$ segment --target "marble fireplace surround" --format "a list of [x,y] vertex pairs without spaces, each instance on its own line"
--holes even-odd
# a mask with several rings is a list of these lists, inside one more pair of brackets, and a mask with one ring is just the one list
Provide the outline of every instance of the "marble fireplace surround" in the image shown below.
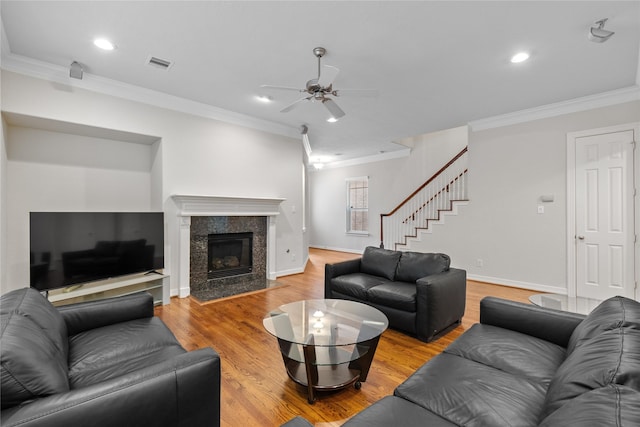
[[276,280],[276,217],[279,213],[280,204],[286,199],[280,198],[260,198],[216,196],[182,195],[173,195],[172,197],[177,207],[180,228],[179,233],[179,297],[187,297],[190,293],[190,260],[191,216],[262,216],[267,217],[267,231],[266,241],[267,245],[266,258],[266,279]]

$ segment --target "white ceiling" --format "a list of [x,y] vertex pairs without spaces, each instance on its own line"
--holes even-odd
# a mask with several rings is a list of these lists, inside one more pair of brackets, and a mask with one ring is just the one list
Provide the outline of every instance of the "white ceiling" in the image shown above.
[[[275,123],[291,131],[307,123],[313,153],[342,160],[405,148],[393,143],[404,138],[463,125],[471,121],[637,85],[640,37],[640,1],[471,1],[467,2],[449,1],[255,1],[1,1],[0,10],[10,56],[25,57],[67,69],[72,60],[82,63],[86,74],[119,81]],[[279,111],[301,96],[294,92],[269,92],[275,102],[266,105],[256,102],[262,84],[303,87],[306,81],[317,76],[317,62],[311,50],[319,45],[328,49],[322,63],[340,68],[334,88],[377,88],[377,98],[340,97],[335,100],[347,114],[337,123],[326,123],[327,113],[320,103],[308,103],[286,114]],[[617,32],[607,43],[597,44],[587,40],[587,30],[594,21],[609,17],[605,28]],[[110,38],[119,48],[111,52],[100,51],[91,44],[97,36]],[[170,70],[160,70],[145,64],[150,55],[174,62]],[[532,53],[529,62],[511,65],[510,56],[523,49]]]

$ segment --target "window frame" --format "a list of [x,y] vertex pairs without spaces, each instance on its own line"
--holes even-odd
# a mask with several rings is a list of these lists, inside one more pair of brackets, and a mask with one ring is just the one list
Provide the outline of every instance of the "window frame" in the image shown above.
[[[366,236],[370,235],[369,228],[370,228],[369,219],[369,205],[368,201],[369,193],[369,176],[359,176],[357,177],[350,177],[345,179],[345,190],[346,194],[345,201],[345,216],[346,224],[345,222],[346,234],[351,235],[355,235]],[[366,190],[366,207],[356,208],[352,208],[351,189],[351,183],[355,181],[366,181],[366,187],[362,187]],[[354,230],[351,228],[352,222],[352,211],[366,212],[367,216],[366,225],[366,230]]]

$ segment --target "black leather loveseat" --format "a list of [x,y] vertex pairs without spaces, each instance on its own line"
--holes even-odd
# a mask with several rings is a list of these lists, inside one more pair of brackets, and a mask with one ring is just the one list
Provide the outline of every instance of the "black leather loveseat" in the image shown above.
[[437,253],[402,252],[367,246],[361,258],[342,262],[325,266],[325,299],[346,299],[366,303],[379,309],[388,317],[390,327],[413,335],[423,341],[429,342],[447,332],[459,324],[464,314],[466,299],[466,271],[459,269],[451,268],[449,255]]
[[72,426],[113,427],[136,426],[220,426],[220,359],[216,352],[209,348],[187,352],[161,320],[154,316],[152,296],[146,293],[55,308],[37,291],[27,288],[7,293],[0,298],[1,384],[1,423],[3,427],[18,426],[68,427]]
[[[495,426],[586,427],[640,427],[640,303],[621,297],[615,297],[604,302],[586,317],[579,315],[488,297],[481,301],[480,323],[473,326],[441,353],[422,366],[395,390],[393,396],[387,396],[351,418],[343,427]],[[310,426],[305,420],[299,417],[287,423],[287,427]]]

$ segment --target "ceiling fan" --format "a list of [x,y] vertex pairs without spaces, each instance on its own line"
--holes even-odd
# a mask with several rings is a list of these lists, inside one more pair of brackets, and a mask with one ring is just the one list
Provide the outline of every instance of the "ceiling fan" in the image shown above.
[[304,89],[290,87],[267,85],[261,85],[261,88],[266,89],[286,90],[306,93],[306,95],[282,109],[281,112],[285,113],[290,111],[305,101],[320,102],[327,108],[332,118],[337,120],[346,114],[331,97],[337,97],[344,93],[353,94],[363,96],[373,96],[377,95],[377,90],[363,89],[343,89],[339,90],[333,88],[333,83],[339,72],[339,68],[328,65],[321,66],[321,59],[326,53],[326,49],[322,47],[315,47],[313,52],[318,61],[318,76],[308,81]]

